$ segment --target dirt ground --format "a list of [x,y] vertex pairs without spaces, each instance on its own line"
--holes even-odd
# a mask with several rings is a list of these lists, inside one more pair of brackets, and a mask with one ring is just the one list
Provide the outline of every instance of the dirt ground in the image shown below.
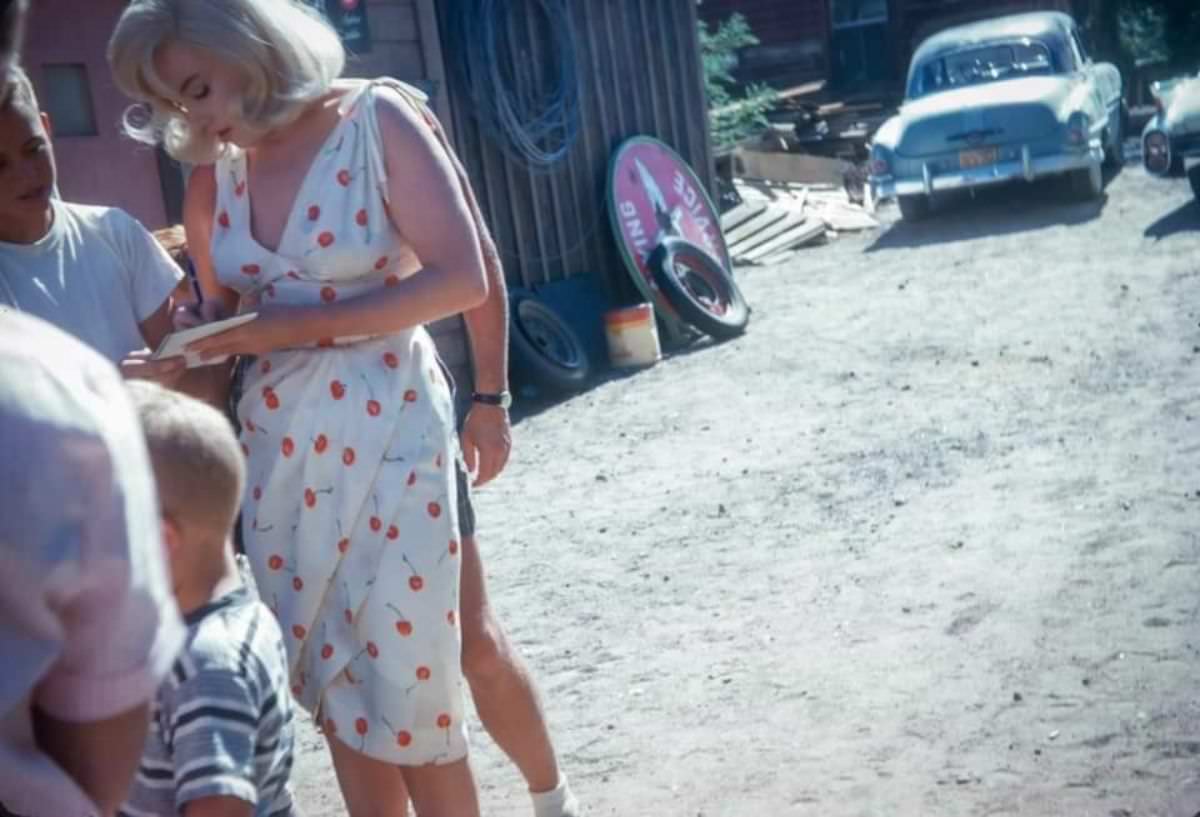
[[[511,467],[477,498],[492,598],[539,680],[565,768],[591,815],[847,815],[1158,815],[1200,760],[1197,627],[1200,578],[1200,214],[1182,182],[1158,182],[1133,166],[1114,179],[1102,204],[1071,204],[1046,184],[958,200],[926,225],[894,224],[895,208],[884,209],[885,229],[797,253],[780,267],[744,269],[739,278],[754,311],[748,335],[720,346],[696,348],[521,420]],[[531,814],[518,775],[477,727],[472,746],[486,815]],[[308,815],[343,813],[320,739],[306,730],[297,786]]]

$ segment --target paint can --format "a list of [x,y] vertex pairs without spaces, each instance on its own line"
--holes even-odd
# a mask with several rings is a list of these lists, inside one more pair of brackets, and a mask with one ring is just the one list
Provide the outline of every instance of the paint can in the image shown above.
[[604,317],[610,360],[615,367],[628,368],[651,366],[662,358],[654,310],[648,302],[613,310],[605,313]]

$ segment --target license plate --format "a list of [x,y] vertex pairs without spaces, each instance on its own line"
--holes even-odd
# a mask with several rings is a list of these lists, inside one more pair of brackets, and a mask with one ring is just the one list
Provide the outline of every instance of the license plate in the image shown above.
[[994,148],[984,148],[962,151],[959,154],[960,167],[963,169],[968,169],[980,167],[996,163],[998,156],[998,149]]

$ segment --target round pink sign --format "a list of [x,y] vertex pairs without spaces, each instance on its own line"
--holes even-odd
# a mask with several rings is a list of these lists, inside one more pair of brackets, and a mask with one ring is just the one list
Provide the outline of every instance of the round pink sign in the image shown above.
[[640,136],[629,139],[620,146],[610,165],[608,200],[609,214],[622,256],[639,289],[664,315],[678,319],[676,312],[659,292],[647,264],[650,255],[664,237],[674,235],[685,239],[703,248],[731,272],[732,266],[716,210],[703,186],[687,163],[667,145],[653,138]]

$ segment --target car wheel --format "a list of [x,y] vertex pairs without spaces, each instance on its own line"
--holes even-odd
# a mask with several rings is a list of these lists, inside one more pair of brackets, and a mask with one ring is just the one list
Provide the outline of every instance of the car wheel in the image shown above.
[[929,197],[922,195],[906,195],[897,197],[897,204],[902,217],[906,221],[921,221],[931,213],[931,203]]
[[1124,163],[1125,122],[1128,115],[1124,103],[1122,103],[1110,144],[1105,147],[1105,165],[1111,169],[1120,168]]
[[549,392],[569,393],[581,391],[586,385],[591,373],[589,361],[584,346],[572,328],[544,301],[532,293],[524,290],[515,289],[510,292],[510,312],[511,318],[510,347],[514,377]]
[[1187,173],[1188,179],[1192,190],[1195,197],[1200,201],[1200,164],[1196,164]]
[[1070,174],[1070,180],[1071,191],[1074,197],[1083,201],[1090,201],[1099,197],[1103,191],[1103,173],[1100,165],[1092,165],[1087,168],[1074,171]]

